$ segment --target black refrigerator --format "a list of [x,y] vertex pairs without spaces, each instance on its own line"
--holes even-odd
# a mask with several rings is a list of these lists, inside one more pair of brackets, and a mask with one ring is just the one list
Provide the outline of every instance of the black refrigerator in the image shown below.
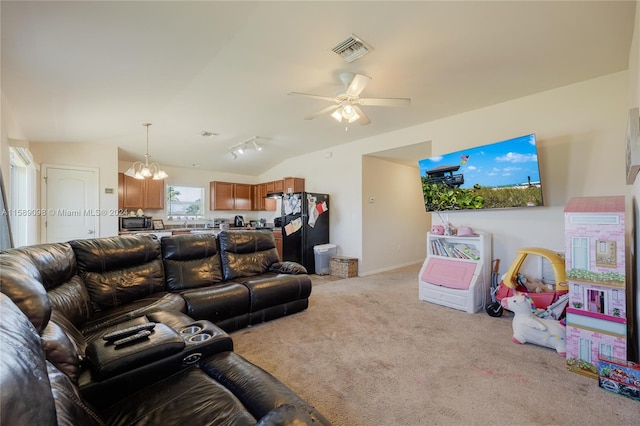
[[303,265],[310,275],[315,273],[315,261],[314,246],[329,243],[329,194],[299,192],[283,195],[281,205],[283,242],[282,255],[284,261],[294,261]]

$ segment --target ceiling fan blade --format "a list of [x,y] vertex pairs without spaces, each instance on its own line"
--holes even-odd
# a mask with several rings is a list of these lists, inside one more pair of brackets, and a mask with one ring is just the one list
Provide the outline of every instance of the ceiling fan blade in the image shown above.
[[365,115],[361,108],[360,108],[356,105],[352,105],[353,108],[360,117],[357,120],[359,124],[363,125],[367,125],[371,123],[370,119]]
[[335,99],[331,97],[322,96],[318,95],[304,93],[296,92],[289,92],[288,95],[301,96],[319,99],[328,101],[335,102]]
[[358,102],[360,105],[371,106],[409,106],[412,99],[406,98],[360,98]]
[[304,119],[307,120],[311,120],[321,115],[329,113],[335,110],[341,106],[339,105],[332,105],[330,106],[325,108],[315,113],[305,117]]
[[354,97],[358,96],[367,86],[371,80],[371,78],[365,75],[361,74],[356,74],[351,82],[348,87],[345,93],[347,96]]

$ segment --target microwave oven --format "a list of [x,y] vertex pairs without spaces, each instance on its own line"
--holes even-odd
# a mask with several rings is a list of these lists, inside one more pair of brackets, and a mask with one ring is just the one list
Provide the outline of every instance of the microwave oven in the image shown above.
[[152,217],[148,216],[124,216],[119,218],[119,227],[120,231],[131,231],[152,230],[153,226]]

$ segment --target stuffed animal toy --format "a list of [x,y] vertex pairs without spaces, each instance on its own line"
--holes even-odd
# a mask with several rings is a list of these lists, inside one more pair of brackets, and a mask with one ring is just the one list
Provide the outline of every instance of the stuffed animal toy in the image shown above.
[[526,288],[528,292],[532,293],[551,292],[555,291],[554,285],[549,284],[545,284],[540,278],[534,277],[533,278],[522,274],[518,274],[517,281]]
[[566,353],[566,327],[557,320],[538,318],[532,311],[533,304],[531,298],[520,293],[510,297],[506,297],[501,300],[502,307],[513,312],[514,316],[512,323],[513,332],[512,341],[519,344],[531,343],[555,349],[558,355],[565,357]]

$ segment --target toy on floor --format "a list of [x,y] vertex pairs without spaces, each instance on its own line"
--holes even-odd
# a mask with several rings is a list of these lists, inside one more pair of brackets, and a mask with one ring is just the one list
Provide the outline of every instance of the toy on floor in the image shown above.
[[[520,292],[530,296],[537,309],[543,310],[553,303],[556,302],[561,295],[568,293],[568,288],[565,271],[565,262],[563,257],[559,254],[548,249],[536,247],[526,247],[517,250],[517,256],[503,277],[499,285],[495,298],[499,301],[506,297],[514,295]],[[520,270],[524,263],[530,256],[533,261],[538,260],[544,262],[548,262],[552,269],[554,285],[548,285],[536,278],[526,277]]]
[[512,322],[513,334],[512,340],[517,344],[531,343],[555,349],[558,355],[565,357],[566,353],[566,332],[565,327],[559,321],[548,319],[538,318],[532,311],[533,304],[530,297],[523,294],[517,294],[513,296],[506,297],[501,300],[501,304],[503,308],[511,311],[515,314]]

